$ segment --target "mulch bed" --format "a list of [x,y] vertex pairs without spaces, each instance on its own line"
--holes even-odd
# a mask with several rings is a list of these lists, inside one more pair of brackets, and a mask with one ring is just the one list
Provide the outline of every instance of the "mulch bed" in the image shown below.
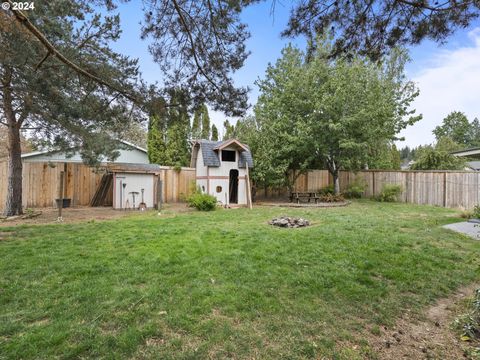
[[350,201],[336,202],[329,202],[309,203],[303,203],[281,202],[271,202],[263,201],[254,203],[254,206],[262,206],[283,207],[306,208],[319,208],[338,207],[342,207],[350,205],[351,203]]

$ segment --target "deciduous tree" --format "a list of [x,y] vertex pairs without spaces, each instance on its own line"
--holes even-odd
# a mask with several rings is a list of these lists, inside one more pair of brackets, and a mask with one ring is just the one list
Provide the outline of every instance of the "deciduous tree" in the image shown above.
[[290,46],[285,49],[276,64],[268,67],[265,79],[258,82],[261,93],[255,111],[262,135],[262,149],[266,152],[272,165],[268,176],[300,172],[323,163],[333,176],[336,192],[340,191],[338,179],[340,169],[360,169],[371,161],[371,149],[381,141],[393,141],[401,130],[421,119],[410,108],[411,103],[419,93],[413,83],[406,80],[403,73],[406,56],[403,51],[395,51],[380,63],[373,63],[362,57],[341,58],[334,61],[330,59],[331,47],[328,41],[322,40],[313,57],[309,58],[301,51]]
[[436,127],[433,132],[438,142],[442,138],[448,137],[456,143],[462,145],[467,146],[471,143],[472,128],[466,116],[463,112],[457,111],[452,111],[448,116],[443,119],[442,125]]
[[456,157],[451,154],[452,151],[459,150],[462,146],[458,144],[448,137],[441,137],[434,146],[430,145],[419,147],[416,154],[415,161],[410,168],[413,170],[464,170],[466,162],[464,158]]

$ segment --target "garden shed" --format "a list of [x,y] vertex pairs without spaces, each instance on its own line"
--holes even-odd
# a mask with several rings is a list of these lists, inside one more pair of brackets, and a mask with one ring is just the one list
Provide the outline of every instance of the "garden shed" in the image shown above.
[[198,140],[193,143],[191,166],[196,169],[196,185],[205,193],[211,194],[216,197],[218,201],[225,205],[234,204],[247,205],[249,197],[248,169],[253,167],[253,159],[250,150],[247,145],[235,139],[230,139],[225,141],[220,141]]

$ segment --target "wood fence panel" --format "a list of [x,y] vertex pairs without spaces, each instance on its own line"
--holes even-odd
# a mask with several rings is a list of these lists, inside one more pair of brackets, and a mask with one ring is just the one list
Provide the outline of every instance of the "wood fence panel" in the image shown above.
[[318,190],[327,186],[330,184],[330,179],[329,174],[327,170],[312,170],[306,174],[307,181],[308,187],[307,186],[307,191],[318,191]]

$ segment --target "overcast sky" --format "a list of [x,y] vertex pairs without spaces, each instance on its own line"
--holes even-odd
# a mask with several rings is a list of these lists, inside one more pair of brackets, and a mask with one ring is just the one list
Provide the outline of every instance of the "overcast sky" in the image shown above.
[[[406,130],[401,135],[405,136],[405,141],[398,144],[401,148],[406,145],[413,146],[434,142],[432,131],[441,121],[450,111],[464,111],[470,121],[480,116],[480,21],[476,21],[469,28],[458,31],[447,43],[440,46],[427,41],[418,46],[409,49],[412,60],[407,67],[407,76],[418,84],[420,91],[420,95],[413,106],[423,115],[423,120]],[[248,86],[252,89],[249,98],[252,105],[256,102],[258,91],[254,84],[255,80],[263,76],[268,63],[274,63],[280,55],[281,50],[288,42],[292,42],[301,48],[305,48],[305,41],[301,39],[280,39],[280,31],[285,28],[289,15],[290,5],[277,4],[274,17],[271,16],[271,1],[247,7],[242,14],[242,20],[247,23],[252,36],[246,44],[251,53],[243,68],[234,75],[235,83],[240,86]],[[129,3],[121,5],[118,10],[121,18],[123,31],[121,39],[115,47],[120,52],[140,59],[140,68],[146,80],[151,82],[163,80],[158,65],[153,62],[148,50],[148,42],[139,40],[140,28],[139,23],[142,19],[141,0],[134,0]],[[222,132],[225,117],[220,113],[211,113],[212,120]]]

